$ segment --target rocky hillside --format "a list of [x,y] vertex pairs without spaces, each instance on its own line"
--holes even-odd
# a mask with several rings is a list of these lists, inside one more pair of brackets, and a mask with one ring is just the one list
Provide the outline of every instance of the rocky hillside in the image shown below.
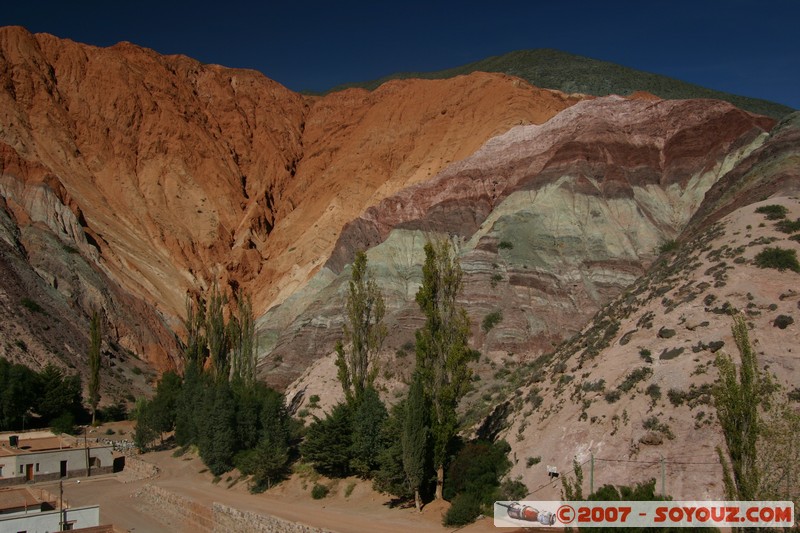
[[18,328],[25,328],[29,317],[17,309],[24,298],[46,306],[44,290],[53,298],[52,315],[75,322],[74,342],[29,343],[29,350],[13,356],[34,361],[83,353],[89,312],[102,308],[114,341],[160,370],[176,365],[176,340],[172,331],[180,331],[186,292],[201,292],[215,283],[251,293],[258,314],[283,301],[301,286],[327,261],[343,225],[368,207],[410,185],[427,180],[448,165],[471,154],[488,139],[517,125],[542,123],[579,99],[536,88],[518,79],[502,75],[477,74],[452,80],[393,82],[372,93],[357,89],[322,98],[299,96],[256,72],[203,64],[183,56],[163,56],[128,43],[100,49],[13,27],[0,29],[0,189],[6,243],[15,251],[3,255],[4,262],[18,256],[17,268],[27,284],[3,277],[0,286],[8,297],[7,318],[2,327],[4,354],[11,356]]
[[[290,378],[321,354],[329,353],[341,330],[341,310],[349,273],[346,267],[356,249],[369,249],[368,258],[388,299],[390,332],[388,355],[404,347],[422,321],[413,299],[420,282],[423,244],[429,235],[455,240],[466,276],[463,301],[472,320],[475,346],[487,355],[485,375],[502,354],[540,355],[579,330],[597,310],[643,274],[661,244],[677,236],[701,204],[707,190],[734,165],[763,142],[772,121],[752,116],[720,101],[648,101],[609,97],[577,103],[541,126],[519,126],[493,138],[471,156],[448,167],[431,180],[407,188],[377,204],[345,227],[327,264],[305,288],[263,318],[267,355],[262,362],[263,374],[280,385],[282,373]],[[480,329],[484,317],[499,310],[503,320],[488,332]]]
[[[512,475],[520,475],[532,489],[546,483],[544,464],[558,465],[562,471],[569,470],[573,456],[582,464],[595,455],[595,485],[660,478],[661,457],[665,457],[667,490],[670,494],[712,499],[722,498],[721,472],[714,448],[722,442],[708,388],[718,376],[712,360],[720,349],[738,358],[731,331],[733,313],[744,313],[760,366],[796,398],[800,372],[798,353],[800,307],[799,272],[758,267],[754,258],[768,247],[800,251],[800,164],[799,122],[796,114],[774,129],[767,141],[718,181],[677,243],[662,254],[650,270],[596,315],[587,327],[547,356],[509,368],[517,375],[516,386],[498,394],[497,400],[508,399],[497,412],[506,425],[500,433],[512,446],[516,462]],[[786,209],[784,219],[770,218],[763,208],[777,205]],[[558,496],[558,486],[544,487],[542,497]]]

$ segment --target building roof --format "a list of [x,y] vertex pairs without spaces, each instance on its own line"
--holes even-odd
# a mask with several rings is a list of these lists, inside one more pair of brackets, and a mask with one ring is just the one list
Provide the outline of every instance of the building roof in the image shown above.
[[[25,438],[25,434],[21,435],[18,443],[18,447],[12,448],[8,439],[0,437],[0,457],[14,456],[32,453],[65,450],[84,449],[84,443],[82,439],[66,438],[59,436],[42,436],[31,438]],[[92,441],[95,439],[86,442],[86,446],[90,448],[101,448],[109,446]]]
[[12,488],[0,489],[0,513],[14,509],[34,507],[39,507],[42,502],[37,498],[33,494],[28,488],[22,487],[20,488]]

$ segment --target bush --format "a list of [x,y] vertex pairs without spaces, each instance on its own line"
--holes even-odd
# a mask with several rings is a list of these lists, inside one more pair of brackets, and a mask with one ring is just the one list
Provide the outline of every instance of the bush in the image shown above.
[[787,315],[780,315],[774,320],[773,325],[774,327],[778,327],[780,329],[784,329],[795,322],[792,317]]
[[682,405],[685,399],[685,393],[677,388],[672,388],[668,391],[667,396],[671,404],[676,407]]
[[487,314],[484,318],[482,322],[482,328],[484,332],[488,334],[488,332],[501,322],[503,318],[502,311],[497,310]]
[[629,373],[623,382],[619,385],[618,389],[623,392],[628,392],[635,387],[637,383],[643,380],[652,374],[652,369],[645,367],[641,367]]
[[514,246],[512,242],[506,240],[502,240],[498,245],[499,249],[505,249],[509,250],[514,248]]
[[796,272],[800,272],[800,263],[797,258],[795,250],[784,249],[777,247],[768,247],[757,254],[755,258],[755,264],[761,268],[773,268],[782,271],[788,269]]
[[776,225],[776,229],[784,233],[790,234],[795,232],[800,231],[800,217],[794,221],[787,220],[783,220],[779,221]]
[[677,250],[679,246],[678,242],[673,239],[671,239],[662,243],[659,247],[659,254],[663,254]]
[[527,486],[519,480],[513,480],[507,479],[501,484],[500,488],[499,499],[508,501],[517,500],[523,500],[529,492]]
[[20,304],[30,311],[41,314],[46,314],[43,308],[36,302],[28,298],[23,298]]
[[758,207],[754,212],[761,214],[765,214],[768,220],[777,220],[785,218],[788,211],[786,207],[781,205],[773,204]]
[[477,495],[470,492],[457,495],[453,500],[452,505],[445,515],[442,525],[449,526],[463,526],[473,522],[480,514],[481,510],[481,498]]
[[312,487],[311,495],[313,499],[317,500],[325,498],[328,494],[330,489],[326,485],[316,484]]
[[541,462],[541,456],[537,456],[535,457],[528,457],[526,461],[526,467],[529,468]]
[[646,394],[651,397],[653,403],[657,402],[661,397],[661,390],[658,384],[650,384],[646,390]]
[[604,396],[605,400],[609,403],[614,403],[619,400],[621,395],[619,391],[618,390],[614,390],[612,391],[608,391]]
[[76,434],[75,419],[73,413],[65,412],[51,421],[51,430],[56,434]]

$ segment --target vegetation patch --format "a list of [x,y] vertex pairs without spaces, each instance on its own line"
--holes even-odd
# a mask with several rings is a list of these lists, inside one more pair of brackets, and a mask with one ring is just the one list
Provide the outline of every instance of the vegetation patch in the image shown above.
[[487,314],[484,318],[482,322],[482,328],[485,334],[493,329],[496,325],[500,323],[503,319],[502,311],[497,310]]
[[785,206],[776,204],[771,204],[758,207],[755,211],[757,213],[766,215],[766,219],[771,220],[775,220],[784,219],[789,211]]
[[787,219],[781,220],[776,224],[776,229],[784,233],[791,234],[800,231],[800,218],[793,221]]
[[35,301],[26,297],[21,300],[21,305],[31,312],[36,313],[43,314],[47,314],[43,308]]
[[639,382],[649,377],[652,373],[652,369],[645,367],[641,367],[634,370],[628,374],[623,382],[618,386],[618,390],[624,392],[628,392],[634,388]]
[[790,325],[794,323],[794,321],[792,317],[788,315],[782,315],[777,316],[773,323],[773,327],[777,327],[780,329],[784,329]]
[[328,486],[320,484],[315,484],[311,490],[311,494],[312,498],[317,500],[324,499],[328,495],[330,490]]
[[785,249],[778,247],[768,247],[757,254],[755,258],[755,264],[761,268],[772,268],[781,271],[788,269],[796,272],[800,272],[800,263],[797,258],[796,251],[791,249]]

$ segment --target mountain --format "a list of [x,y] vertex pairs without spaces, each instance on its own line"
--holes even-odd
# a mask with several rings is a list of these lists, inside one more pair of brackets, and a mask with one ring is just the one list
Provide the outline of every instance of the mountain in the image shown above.
[[[0,29],[0,194],[7,227],[6,241],[21,260],[17,263],[38,286],[17,294],[22,286],[6,278],[1,283],[9,295],[8,317],[16,317],[21,300],[42,303],[46,291],[66,313],[78,315],[76,331],[89,331],[86,319],[94,309],[103,309],[117,343],[161,369],[176,367],[178,350],[174,331],[181,331],[186,295],[204,292],[214,284],[251,293],[257,314],[284,301],[326,262],[344,224],[368,207],[403,188],[434,176],[445,166],[472,153],[486,140],[519,124],[542,123],[581,98],[536,88],[509,76],[479,73],[457,80],[393,82],[374,92],[351,90],[321,98],[300,96],[256,72],[203,64],[183,56],[164,56],[128,43],[100,49],[13,27]],[[15,329],[5,322],[6,356],[43,361],[45,354],[18,352],[14,347]],[[70,344],[69,353],[84,353],[85,338]],[[60,346],[42,348],[50,357],[62,353]],[[34,242],[25,241],[29,232],[45,235]],[[20,328],[29,318],[25,313],[14,318]]]
[[[582,331],[543,358],[529,362],[517,386],[500,397],[508,400],[500,433],[509,442],[518,461],[511,475],[521,475],[531,487],[544,477],[543,464],[569,465],[574,456],[582,464],[595,454],[595,477],[602,483],[627,483],[632,479],[660,478],[661,457],[667,457],[667,487],[670,494],[691,494],[700,499],[720,498],[722,474],[715,448],[723,444],[709,390],[718,373],[712,362],[721,349],[739,360],[731,330],[733,313],[741,312],[746,319],[759,366],[787,391],[797,391],[800,368],[796,347],[800,336],[796,321],[800,313],[800,294],[797,290],[798,272],[758,267],[754,258],[769,246],[800,252],[797,230],[789,233],[756,209],[777,205],[785,207],[787,220],[800,220],[800,114],[793,114],[772,131],[767,140],[712,186],[702,205],[670,251],[663,253],[646,273],[598,313]],[[527,464],[527,457],[541,457],[541,465]],[[549,489],[549,496],[558,497],[558,488]]]
[[285,391],[294,411],[315,394],[324,409],[342,397],[333,362],[353,254],[363,248],[386,300],[389,335],[380,357],[379,388],[389,404],[402,396],[413,367],[414,331],[424,321],[415,304],[426,238],[450,239],[458,253],[466,282],[460,300],[471,320],[471,346],[482,353],[461,412],[468,433],[504,437],[513,445],[514,471],[531,489],[547,482],[544,464],[567,470],[574,456],[608,461],[597,473],[604,482],[650,478],[657,452],[669,457],[670,494],[721,497],[718,471],[692,478],[680,446],[691,439],[699,457],[721,440],[707,400],[714,352],[731,347],[730,311],[745,309],[762,358],[788,386],[800,379],[796,362],[797,325],[785,318],[797,315],[796,272],[764,271],[753,264],[755,254],[771,243],[797,250],[799,245],[754,209],[778,203],[798,218],[800,135],[797,113],[779,121],[714,99],[659,99],[631,80],[630,97],[581,95],[540,88],[508,74],[479,72],[443,79],[394,79],[371,91],[355,88],[318,96],[299,95],[256,72],[203,64],[183,56],[164,56],[126,42],[100,49],[13,27],[0,29],[0,354],[36,367],[50,362],[85,373],[89,315],[99,309],[104,317],[105,401],[147,393],[159,371],[179,367],[185,299],[219,285],[226,292],[241,290],[252,297],[257,320],[259,378]]
[[634,69],[608,62],[584,57],[552,49],[537,49],[516,51],[448,69],[432,72],[406,72],[394,74],[370,81],[342,85],[332,88],[330,92],[356,87],[373,90],[389,80],[413,78],[422,79],[445,79],[476,72],[497,72],[521,78],[538,87],[554,89],[568,94],[575,93],[603,96],[614,94],[627,96],[639,91],[647,92],[665,99],[686,99],[707,98],[727,101],[745,110],[779,119],[793,111],[790,107],[768,101],[721,92],[660,75]]
[[[495,373],[495,365],[514,364],[551,351],[554,346],[579,331],[596,312],[646,272],[662,244],[676,238],[700,206],[708,189],[736,164],[763,143],[772,120],[750,115],[722,101],[656,101],[606,97],[577,103],[542,125],[519,126],[493,138],[469,157],[444,169],[434,178],[401,191],[370,208],[343,229],[331,257],[305,290],[300,290],[282,306],[269,311],[263,318],[263,375],[277,381],[282,373],[290,378],[324,353],[330,353],[342,327],[342,307],[349,278],[348,265],[357,249],[364,249],[387,300],[390,354],[401,353],[422,321],[413,297],[421,281],[424,241],[431,237],[452,239],[466,276],[462,300],[473,323],[473,342],[485,355],[478,370],[483,379]],[[500,310],[503,320],[487,333],[480,329],[485,316]],[[323,382],[330,363],[300,382]],[[406,364],[390,356],[384,364],[389,373]],[[309,386],[308,394],[323,395]]]

